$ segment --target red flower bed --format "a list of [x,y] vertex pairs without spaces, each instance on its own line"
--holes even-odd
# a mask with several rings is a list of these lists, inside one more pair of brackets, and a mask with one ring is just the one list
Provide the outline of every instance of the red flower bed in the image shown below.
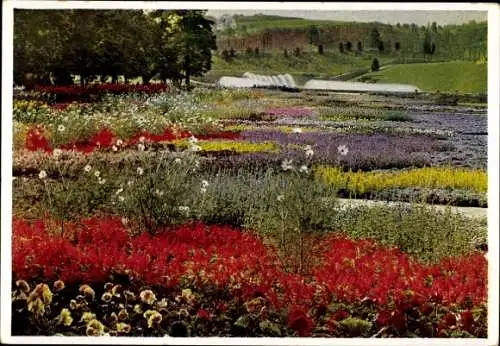
[[[104,282],[112,271],[126,273],[145,283],[175,286],[186,280],[197,288],[209,283],[222,287],[228,287],[236,294],[246,298],[263,296],[276,306],[310,306],[314,304],[328,304],[332,296],[346,303],[364,300],[369,300],[380,306],[395,304],[398,310],[404,311],[417,306],[424,312],[426,303],[435,302],[446,306],[456,304],[464,307],[478,304],[485,301],[487,296],[487,262],[483,255],[479,253],[459,258],[448,258],[435,265],[427,265],[411,260],[408,256],[396,249],[382,247],[369,240],[356,241],[342,237],[328,236],[319,245],[326,250],[321,255],[322,263],[315,268],[310,278],[285,272],[275,252],[265,247],[258,237],[250,233],[223,226],[205,226],[201,224],[183,225],[153,236],[147,233],[131,238],[119,219],[85,219],[79,225],[65,224],[63,236],[49,235],[43,220],[31,224],[14,218],[13,229],[13,269],[15,277],[26,279],[44,278],[54,280],[59,278],[67,282]],[[379,318],[382,325],[388,319],[382,314]]]
[[52,94],[56,96],[57,101],[77,101],[90,98],[92,96],[97,96],[105,94],[112,94],[117,95],[135,92],[136,93],[143,93],[152,94],[170,90],[168,84],[150,84],[146,85],[138,84],[134,85],[130,84],[97,84],[84,87],[75,85],[71,86],[36,86],[32,89],[37,92]]
[[[102,129],[86,141],[69,143],[61,146],[60,149],[69,150],[74,150],[86,153],[90,153],[99,148],[111,148],[116,142],[116,136],[108,129]],[[153,142],[168,141],[190,137],[191,133],[187,130],[175,131],[167,127],[162,134],[154,134],[144,131],[138,133],[127,140],[123,140],[123,146],[133,145],[138,143],[142,137],[145,142]],[[30,129],[26,137],[25,148],[31,151],[36,151],[41,150],[51,154],[53,149],[50,145],[48,139],[44,136],[42,127],[35,127],[37,128]]]

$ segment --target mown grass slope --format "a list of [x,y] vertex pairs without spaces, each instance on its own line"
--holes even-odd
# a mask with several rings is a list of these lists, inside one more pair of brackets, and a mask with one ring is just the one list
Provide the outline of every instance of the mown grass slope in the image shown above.
[[432,91],[468,93],[487,93],[487,64],[480,64],[475,62],[463,61],[450,61],[452,62],[429,63],[409,64],[392,66],[380,71],[369,73],[355,79],[369,79],[381,83],[396,83],[411,84],[416,86],[425,91]]

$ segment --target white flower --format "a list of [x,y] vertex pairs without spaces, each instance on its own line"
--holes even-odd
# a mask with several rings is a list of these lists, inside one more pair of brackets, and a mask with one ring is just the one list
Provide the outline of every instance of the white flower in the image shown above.
[[144,172],[144,170],[140,167],[137,168],[137,173],[138,175],[142,175]]
[[346,145],[339,145],[337,149],[339,154],[343,156],[347,155],[348,151],[349,151]]
[[84,167],[84,171],[87,172],[87,173],[91,171],[92,169],[91,165],[88,164]]
[[131,180],[130,179],[127,183],[127,184],[129,187],[133,185],[133,181]]
[[181,159],[179,158],[177,158],[173,161],[176,163],[181,163]]
[[128,219],[125,217],[124,216],[121,220],[121,221],[123,225],[127,225],[128,223]]
[[280,202],[284,200],[284,195],[278,195],[277,197],[277,201]]
[[139,143],[138,146],[138,150],[140,151],[144,151],[145,149],[145,145],[141,143]]
[[115,145],[113,145],[112,148],[112,150],[116,152],[118,149],[119,148]]
[[118,198],[120,202],[122,202],[126,199],[122,196],[119,196]]
[[60,124],[57,129],[60,133],[61,132],[65,131],[65,126],[61,124]]
[[198,139],[193,136],[191,136],[188,140],[189,142],[193,144],[198,142]]
[[55,159],[56,157],[56,159],[62,154],[62,150],[57,148],[53,150],[53,155]]
[[305,151],[312,150],[312,146],[310,145],[306,145],[304,148]]
[[188,213],[190,209],[188,206],[180,206],[178,207],[179,211],[186,213]]
[[201,147],[197,145],[192,145],[189,150],[195,152],[197,152],[201,150]]
[[45,179],[47,176],[47,174],[45,170],[41,170],[39,174],[39,178],[41,179]]
[[194,167],[199,167],[200,163],[197,159],[194,164],[196,166]]
[[116,145],[119,146],[123,145],[123,141],[120,139],[119,138],[116,142]]
[[306,165],[302,165],[299,170],[299,172],[309,173],[308,172],[308,167]]
[[97,178],[98,177],[100,176],[100,172],[99,171],[95,171],[94,174]]
[[106,179],[100,178],[98,179],[98,183],[102,185],[103,184],[106,182]]
[[156,189],[155,192],[156,195],[160,196],[160,197],[164,195],[164,192],[158,189]]
[[202,180],[202,187],[206,188],[207,186],[208,188],[209,184],[207,180]]
[[139,143],[140,141],[141,143],[145,141],[145,137],[143,136],[142,135],[139,139]]
[[294,168],[293,167],[291,164],[293,161],[293,160],[284,159],[281,165],[282,169],[286,171]]
[[294,133],[302,133],[302,129],[300,128],[295,128],[291,131]]
[[122,191],[123,193],[123,188],[118,189],[115,193],[117,195],[121,193]]
[[312,157],[314,155],[314,151],[311,149],[307,150],[305,153],[307,159],[308,157],[308,159]]
[[202,194],[206,193],[207,189],[203,187],[203,188],[200,189],[200,191]]

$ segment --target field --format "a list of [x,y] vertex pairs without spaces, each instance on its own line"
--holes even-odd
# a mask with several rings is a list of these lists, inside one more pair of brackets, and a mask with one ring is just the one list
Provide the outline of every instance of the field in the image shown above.
[[375,80],[380,83],[402,83],[415,85],[425,91],[434,92],[438,91],[442,92],[461,93],[481,93],[486,94],[487,90],[487,64],[479,64],[475,62],[454,61],[450,62],[433,63],[417,64],[410,64],[391,66],[383,70],[377,72],[373,72],[358,78]]
[[[19,92],[14,100],[13,215],[13,276],[12,289],[13,335],[212,336],[420,337],[487,337],[487,291],[486,220],[433,208],[432,204],[468,207],[487,207],[487,118],[485,108],[435,104],[433,100],[385,96],[303,92],[291,93],[269,90],[224,90],[199,88],[182,93],[166,86],[152,85],[136,90],[114,87],[86,91],[75,87],[41,88],[36,92]],[[405,204],[346,206],[338,198],[409,202]],[[397,66],[382,73],[399,70]]]

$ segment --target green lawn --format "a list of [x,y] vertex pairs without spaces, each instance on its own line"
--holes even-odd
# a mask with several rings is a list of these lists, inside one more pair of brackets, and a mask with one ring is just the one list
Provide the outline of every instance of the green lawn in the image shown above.
[[457,61],[438,63],[427,63],[396,65],[380,71],[368,73],[356,79],[369,77],[375,80],[379,83],[396,83],[411,84],[416,86],[425,91],[457,92],[462,93],[487,93],[487,64],[477,64],[476,62]]
[[[285,58],[282,52],[270,53],[249,56],[243,53],[229,61],[225,61],[221,58],[214,55],[212,59],[212,69],[201,79],[212,82],[223,76],[241,76],[246,72],[258,74],[272,75],[289,73],[294,77],[296,84],[301,85],[310,79],[319,78],[325,79],[361,68],[369,68],[371,64],[371,56],[367,55],[363,56],[356,56],[351,53],[342,54],[334,52],[325,52],[324,56],[316,53],[303,53],[301,56],[297,57],[292,54]],[[378,58],[384,63],[391,57],[383,58]]]

